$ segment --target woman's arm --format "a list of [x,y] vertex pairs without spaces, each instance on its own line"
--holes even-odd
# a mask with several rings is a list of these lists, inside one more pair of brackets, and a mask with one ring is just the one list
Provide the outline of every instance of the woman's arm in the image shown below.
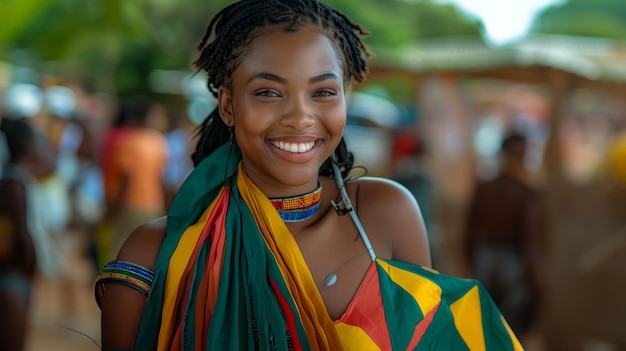
[[[125,285],[108,282],[101,300],[101,322],[102,350],[106,351],[130,349],[134,340],[135,334],[139,327],[144,310],[147,297],[141,293]],[[154,270],[156,259],[165,234],[166,217],[163,217],[140,227],[133,232],[126,241],[117,257],[117,261],[125,261],[132,262],[147,268]]]

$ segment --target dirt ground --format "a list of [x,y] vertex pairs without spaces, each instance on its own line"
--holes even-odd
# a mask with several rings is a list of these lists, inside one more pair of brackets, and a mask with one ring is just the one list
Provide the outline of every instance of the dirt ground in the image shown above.
[[70,273],[63,281],[54,282],[39,276],[34,280],[31,306],[30,327],[25,351],[69,351],[78,350],[82,351],[99,350],[100,338],[100,312],[94,298],[93,287],[95,272],[87,257],[81,254],[79,236],[69,236],[63,240]]

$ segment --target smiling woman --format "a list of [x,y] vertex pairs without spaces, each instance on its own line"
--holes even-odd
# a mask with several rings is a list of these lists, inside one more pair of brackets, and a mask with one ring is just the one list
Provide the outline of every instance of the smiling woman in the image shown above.
[[102,338],[103,350],[392,350],[432,349],[509,350],[521,348],[480,283],[443,276],[431,270],[427,238],[418,204],[407,190],[395,182],[378,178],[349,178],[353,160],[342,138],[347,116],[345,90],[365,78],[367,50],[361,39],[367,33],[343,14],[316,0],[243,0],[227,6],[212,19],[200,44],[196,66],[208,73],[209,89],[219,101],[215,109],[201,125],[199,143],[192,157],[196,167],[179,191],[167,216],[134,230],[115,259],[102,270],[96,284],[96,298],[102,309]]

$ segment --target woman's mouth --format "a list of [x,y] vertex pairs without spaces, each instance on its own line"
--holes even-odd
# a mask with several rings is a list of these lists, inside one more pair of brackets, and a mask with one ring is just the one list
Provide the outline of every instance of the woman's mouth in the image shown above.
[[275,147],[279,149],[287,152],[296,153],[303,153],[311,150],[315,146],[315,142],[297,143],[293,143],[278,141],[271,140],[270,143]]

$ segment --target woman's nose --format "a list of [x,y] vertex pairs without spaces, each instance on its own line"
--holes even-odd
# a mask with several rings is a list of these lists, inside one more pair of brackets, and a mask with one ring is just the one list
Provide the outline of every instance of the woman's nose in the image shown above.
[[314,110],[310,101],[304,97],[294,97],[287,103],[285,112],[281,120],[282,125],[294,128],[300,130],[305,129],[313,125],[316,120]]

